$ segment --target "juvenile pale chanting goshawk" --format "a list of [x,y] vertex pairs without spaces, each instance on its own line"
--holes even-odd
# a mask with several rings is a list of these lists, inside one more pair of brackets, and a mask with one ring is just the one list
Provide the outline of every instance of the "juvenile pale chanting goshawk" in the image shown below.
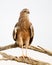
[[[19,47],[22,47],[22,50],[24,45],[26,48],[27,49],[27,48],[31,43],[33,39],[34,35],[34,29],[32,24],[29,19],[29,13],[30,13],[28,9],[27,8],[23,9],[20,13],[20,16],[18,21],[15,26],[13,32],[13,38],[17,45],[18,43]],[[26,56],[27,54],[27,50],[26,51]],[[22,52],[23,54],[23,51]],[[23,56],[24,58],[24,55]]]

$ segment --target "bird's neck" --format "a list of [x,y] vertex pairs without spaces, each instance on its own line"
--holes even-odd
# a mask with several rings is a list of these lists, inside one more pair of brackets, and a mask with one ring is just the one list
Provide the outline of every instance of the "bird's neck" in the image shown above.
[[20,18],[24,19],[29,20],[29,18],[28,14],[20,14]]

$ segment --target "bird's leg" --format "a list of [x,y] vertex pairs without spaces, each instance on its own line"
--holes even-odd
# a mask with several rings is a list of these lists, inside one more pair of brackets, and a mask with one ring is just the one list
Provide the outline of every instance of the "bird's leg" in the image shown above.
[[27,49],[29,45],[29,39],[27,39],[25,44],[26,50],[26,58],[27,56]]
[[30,45],[26,45],[26,57],[28,57],[30,61],[31,58],[27,52],[29,50],[27,50],[29,46]]
[[27,45],[26,47],[26,58],[27,56]]
[[20,48],[21,46],[21,50],[23,59],[24,59],[23,47],[23,41],[21,35],[19,35],[17,41]]
[[24,60],[24,55],[23,48],[23,44],[22,47],[22,54]]
[[29,57],[30,60],[30,57],[27,52],[27,50],[29,46],[29,37],[26,41],[26,47],[25,45],[26,49],[26,57]]

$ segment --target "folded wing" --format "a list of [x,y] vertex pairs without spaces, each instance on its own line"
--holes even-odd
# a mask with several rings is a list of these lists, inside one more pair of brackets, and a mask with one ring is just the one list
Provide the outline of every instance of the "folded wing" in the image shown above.
[[13,31],[13,38],[16,42],[17,37],[17,33],[19,29],[19,26],[16,24]]
[[30,39],[29,43],[30,45],[32,41],[34,36],[34,29],[32,24],[31,23],[29,30],[30,28]]

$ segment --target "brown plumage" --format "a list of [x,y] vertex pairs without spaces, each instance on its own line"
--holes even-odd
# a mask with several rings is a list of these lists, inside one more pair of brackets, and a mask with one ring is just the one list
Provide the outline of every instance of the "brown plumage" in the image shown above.
[[30,13],[28,9],[24,9],[20,12],[20,16],[19,19],[14,28],[13,33],[13,39],[15,40],[16,44],[17,44],[23,48],[24,44],[26,47],[26,48],[30,45],[33,39],[34,35],[34,30],[32,24],[29,20],[29,16],[28,18],[29,13]]

